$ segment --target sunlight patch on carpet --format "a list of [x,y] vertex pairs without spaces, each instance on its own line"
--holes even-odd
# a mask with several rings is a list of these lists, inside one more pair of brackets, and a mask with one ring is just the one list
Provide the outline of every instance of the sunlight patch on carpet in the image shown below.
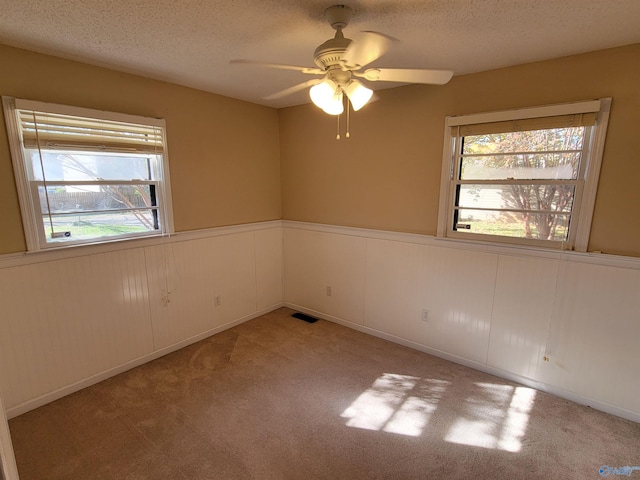
[[512,452],[520,451],[529,420],[529,415],[535,401],[536,390],[530,388],[486,383],[475,383],[476,388],[464,401],[464,406],[460,416],[451,427],[444,439],[449,442],[485,448],[496,449]]
[[449,382],[435,379],[422,379],[418,377],[388,373],[384,373],[340,415],[347,420],[346,425],[350,427],[380,431],[410,436],[420,436],[427,425],[430,417],[437,408],[438,403],[446,389]]

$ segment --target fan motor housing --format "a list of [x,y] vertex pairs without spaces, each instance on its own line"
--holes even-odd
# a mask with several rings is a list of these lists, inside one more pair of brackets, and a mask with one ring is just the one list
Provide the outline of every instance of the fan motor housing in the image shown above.
[[345,51],[351,42],[351,40],[341,35],[340,36],[336,35],[336,37],[329,40],[317,47],[314,53],[314,63],[319,67],[325,70],[332,66],[341,64],[341,61]]
[[325,9],[325,17],[327,21],[336,31],[335,37],[325,42],[316,48],[314,55],[314,63],[319,67],[326,70],[333,66],[340,65],[343,57],[344,53],[352,40],[344,37],[342,31],[348,24],[354,13],[353,9],[346,5],[335,5]]

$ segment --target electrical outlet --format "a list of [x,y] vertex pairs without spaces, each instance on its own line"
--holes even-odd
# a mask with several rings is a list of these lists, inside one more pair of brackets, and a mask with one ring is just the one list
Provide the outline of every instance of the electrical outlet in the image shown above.
[[214,303],[215,307],[221,306],[221,297],[220,295],[216,295],[214,298]]
[[161,303],[163,307],[168,307],[168,306],[170,302],[170,293],[165,291],[162,291],[161,298]]
[[330,286],[326,286],[326,295],[328,296],[332,296],[332,287]]
[[429,322],[430,320],[430,311],[427,309],[423,309],[422,311],[421,320],[424,322]]

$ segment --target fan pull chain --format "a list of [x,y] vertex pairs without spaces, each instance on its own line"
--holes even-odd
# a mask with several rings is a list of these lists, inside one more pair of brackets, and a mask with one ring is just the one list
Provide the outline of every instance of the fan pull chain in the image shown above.
[[342,115],[337,115],[337,131],[336,140],[340,140],[341,139],[340,132],[340,116]]
[[36,142],[38,150],[38,156],[40,161],[40,165],[42,172],[42,178],[47,208],[48,219],[49,221],[51,238],[55,238],[54,225],[52,219],[51,208],[50,203],[49,192],[49,188],[47,184],[47,180],[43,160],[43,155],[41,149],[41,145],[39,137],[38,123],[36,117],[36,113],[32,111],[33,122],[35,129]]
[[346,122],[346,131],[345,136],[346,138],[350,138],[350,131],[349,133],[350,125],[350,101],[348,100],[346,100],[347,105]]

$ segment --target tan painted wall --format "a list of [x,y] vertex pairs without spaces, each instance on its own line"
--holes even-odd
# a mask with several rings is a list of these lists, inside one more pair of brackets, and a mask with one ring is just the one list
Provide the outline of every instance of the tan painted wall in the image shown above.
[[[428,234],[436,233],[444,116],[557,103],[612,96],[613,103],[589,249],[613,254],[640,256],[640,164],[632,130],[640,121],[640,44],[620,48],[458,77],[443,87],[409,86],[380,91],[379,100],[351,116],[351,139],[335,142],[336,120],[309,105],[276,110],[162,82],[0,45],[0,94],[18,97],[167,119],[174,212],[176,231],[181,231],[281,218],[305,221]],[[3,118],[0,122],[0,254],[24,251],[25,246]]]
[[613,102],[590,240],[589,249],[620,255],[640,256],[640,157],[636,130],[640,123],[640,44],[625,47],[457,77],[445,86],[409,86],[380,91],[378,101],[351,116],[351,139],[336,141],[336,120],[310,105],[279,110],[280,121],[283,215],[284,219],[428,234],[436,234],[444,122],[446,116],[576,101],[602,97],[613,97]]
[[[0,95],[71,105],[166,119],[175,228],[181,231],[277,219],[281,217],[279,147],[277,110],[162,82],[0,45]],[[25,244],[4,121],[0,114],[0,228],[0,254],[25,251]]]

